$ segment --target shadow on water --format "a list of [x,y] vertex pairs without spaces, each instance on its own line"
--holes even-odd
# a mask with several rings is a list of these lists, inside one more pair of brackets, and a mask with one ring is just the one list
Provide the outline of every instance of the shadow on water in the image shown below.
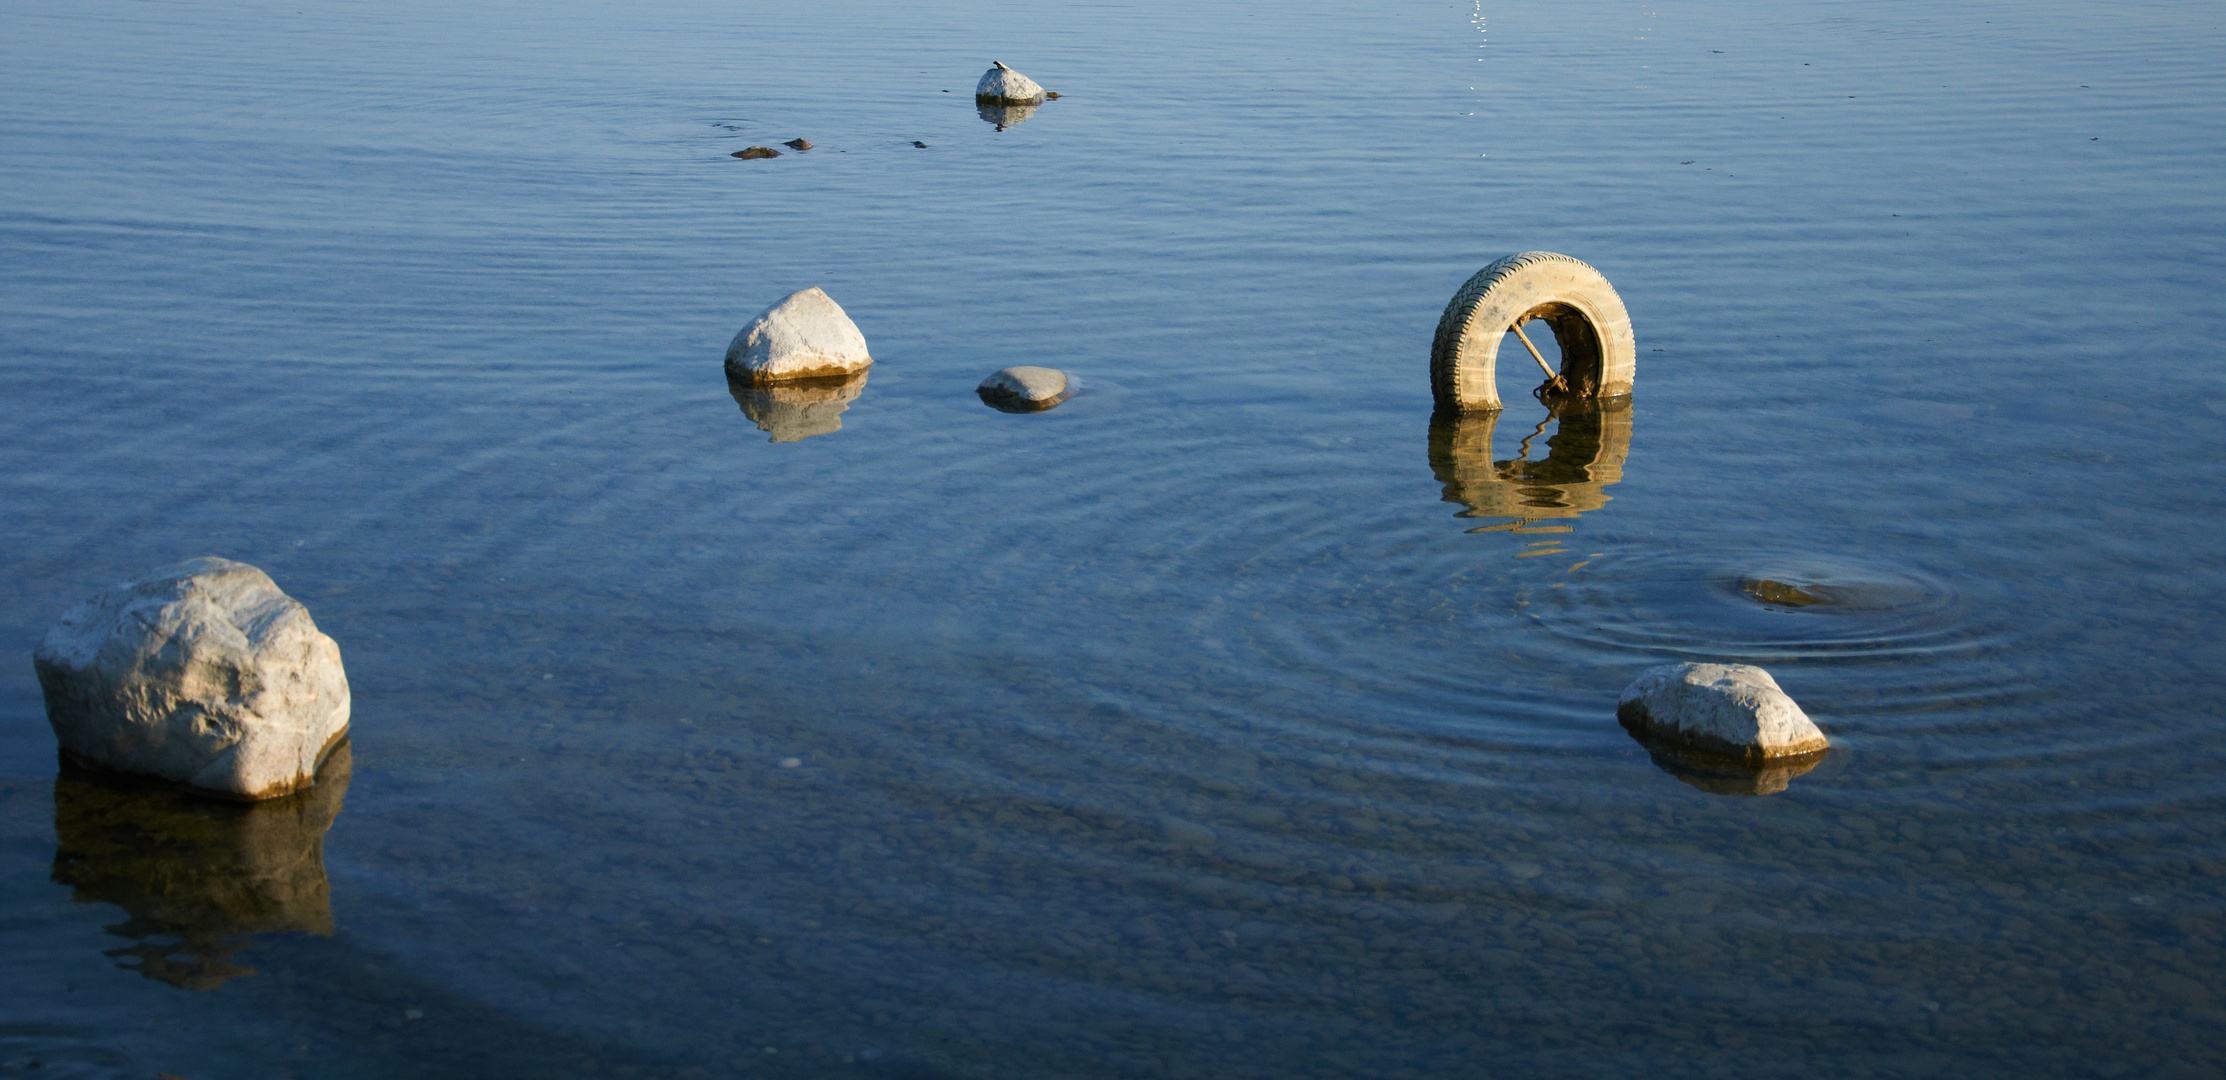
[[[1571,518],[1604,507],[1611,499],[1604,489],[1620,482],[1632,435],[1632,400],[1627,396],[1606,400],[1579,400],[1557,403],[1521,443],[1515,458],[1495,461],[1492,444],[1501,412],[1434,414],[1429,431],[1429,461],[1435,477],[1444,485],[1443,500],[1468,507],[1457,516],[1514,519],[1469,531],[1526,531],[1536,521]],[[1550,423],[1556,424],[1556,433],[1545,438],[1546,456],[1534,461],[1529,456],[1534,442]]]
[[1039,107],[1030,105],[1008,106],[977,104],[977,112],[983,121],[993,124],[999,132],[1026,121],[1035,115]]
[[729,390],[742,412],[770,437],[771,442],[794,442],[840,430],[842,412],[863,392],[869,372],[852,375],[759,385],[729,378]]
[[105,954],[139,961],[118,966],[183,989],[208,990],[255,971],[228,961],[247,946],[248,935],[291,932],[328,936],[333,932],[329,886],[323,859],[323,838],[339,813],[351,774],[350,748],[345,741],[330,754],[309,791],[259,803],[227,803],[147,781],[89,770],[64,762],[54,790],[57,848],[51,872],[53,881],[71,887],[76,901],[106,903],[123,908],[131,918],[106,929],[136,943]]

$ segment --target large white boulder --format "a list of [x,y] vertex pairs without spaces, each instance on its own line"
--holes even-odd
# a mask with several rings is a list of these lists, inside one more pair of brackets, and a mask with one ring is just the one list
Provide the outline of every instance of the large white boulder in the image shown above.
[[321,760],[349,729],[351,698],[336,643],[317,629],[307,611],[258,568],[212,556],[160,567],[111,587],[71,609],[47,632],[33,659],[60,749],[83,764],[177,781],[211,794],[240,799],[270,799],[311,785]]
[[729,377],[759,384],[799,379],[840,377],[861,373],[873,363],[861,332],[837,303],[817,286],[792,294],[762,313],[734,337],[724,360]]
[[1750,665],[1687,663],[1649,668],[1625,689],[1619,701],[1618,718],[1636,734],[1682,747],[1754,763],[1818,752],[1829,747],[1825,736],[1764,669]]
[[978,104],[1011,106],[1038,105],[1046,100],[1046,91],[1030,78],[993,60],[993,67],[986,72],[978,83],[976,96]]
[[1024,412],[1040,411],[1054,407],[1071,396],[1072,382],[1065,373],[1056,369],[1032,366],[1017,366],[999,370],[978,385],[977,392],[984,402],[1003,411]]

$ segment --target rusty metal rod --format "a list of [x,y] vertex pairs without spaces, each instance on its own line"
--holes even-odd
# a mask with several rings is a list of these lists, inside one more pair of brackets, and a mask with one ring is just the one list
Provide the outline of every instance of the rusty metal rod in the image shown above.
[[1510,327],[1551,381],[1560,383],[1560,376],[1547,363],[1539,352],[1523,332],[1520,322]]

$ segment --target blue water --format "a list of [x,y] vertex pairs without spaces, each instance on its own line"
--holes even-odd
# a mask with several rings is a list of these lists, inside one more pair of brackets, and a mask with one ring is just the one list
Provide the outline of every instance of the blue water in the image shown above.
[[[2214,5],[1827,4],[752,5],[23,3],[0,10],[0,631],[0,1069],[111,1077],[672,1076],[2214,1076],[2226,1067],[2226,736],[2220,732],[2226,226],[2226,24]],[[356,702],[350,762],[315,805],[207,811],[59,770],[28,654],[62,609],[131,572],[206,553],[262,566],[340,643]],[[1433,426],[1426,363],[1440,308],[1479,266],[1533,248],[1598,266],[1631,310],[1640,359],[1628,408],[1553,419],[1505,361],[1499,417]],[[1823,764],[1744,796],[1661,764],[1615,723],[1615,696],[1645,666],[1685,658],[1764,663],[1834,740]],[[877,360],[836,430],[780,443],[737,407],[719,364],[729,337],[766,305],[815,284],[846,306]],[[985,409],[971,388],[1012,363],[1064,368],[1085,392],[1038,416]],[[1836,576],[1886,599],[1839,609],[1759,604],[1740,582],[1778,572]],[[999,131],[967,97],[994,59],[1065,95]],[[815,149],[747,162],[730,152],[800,137]]]

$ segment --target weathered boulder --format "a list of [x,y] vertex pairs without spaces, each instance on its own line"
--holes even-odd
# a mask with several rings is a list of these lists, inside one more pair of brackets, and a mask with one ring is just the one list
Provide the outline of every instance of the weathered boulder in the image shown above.
[[759,385],[736,379],[729,379],[730,392],[745,415],[767,433],[771,442],[794,442],[841,429],[840,416],[862,392],[869,375],[863,372],[853,376],[803,380]]
[[1038,105],[1046,101],[1046,94],[1042,87],[1031,79],[999,62],[993,62],[993,66],[982,77],[977,86],[976,99],[979,105],[1027,106]]
[[348,730],[351,700],[337,645],[317,629],[308,612],[253,566],[218,558],[197,558],[151,570],[97,594],[65,613],[38,646],[33,660],[61,751],[82,764],[163,778],[218,796],[252,800],[279,796],[312,785],[319,763]]
[[987,378],[977,387],[977,392],[984,402],[1003,411],[1014,412],[1031,412],[1049,409],[1066,400],[1072,394],[1072,382],[1064,372],[1049,368],[1030,366],[1017,366],[1000,370]]
[[1618,705],[1618,719],[1641,739],[1751,763],[1815,753],[1828,748],[1825,736],[1765,670],[1749,665],[1686,663],[1649,668],[1624,690]]
[[732,339],[724,361],[729,378],[760,384],[798,379],[842,377],[861,373],[873,363],[861,332],[840,306],[820,288],[814,287],[792,294],[759,315]]

